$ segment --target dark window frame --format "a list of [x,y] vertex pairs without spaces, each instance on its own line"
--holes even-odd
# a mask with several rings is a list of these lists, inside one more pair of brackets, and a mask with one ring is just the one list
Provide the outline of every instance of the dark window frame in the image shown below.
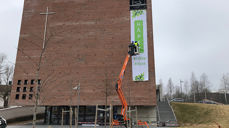
[[41,85],[41,79],[38,79],[37,83],[38,81],[38,85]]
[[21,85],[22,84],[22,80],[18,80],[17,85]]
[[23,92],[27,92],[27,87],[23,87]]
[[20,92],[21,88],[22,87],[17,87],[16,92]]
[[31,85],[34,85],[35,81],[33,78],[31,81]]
[[28,85],[28,80],[26,80],[28,79],[24,80],[24,85]]
[[33,94],[29,94],[29,99],[32,100],[33,96]]
[[130,10],[140,10],[147,9],[147,0],[130,0]]
[[22,99],[25,100],[26,100],[26,94],[22,94]]
[[15,97],[16,100],[19,100],[20,96],[20,94],[16,94]]
[[30,87],[30,92],[33,92],[33,87]]

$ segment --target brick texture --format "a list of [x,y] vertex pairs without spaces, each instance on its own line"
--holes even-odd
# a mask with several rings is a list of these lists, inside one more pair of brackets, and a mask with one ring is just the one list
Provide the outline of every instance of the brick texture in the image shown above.
[[[48,16],[47,46],[42,60],[39,80],[42,79],[41,94],[39,101],[39,105],[50,105],[54,106],[65,105],[77,105],[77,93],[72,88],[76,86],[80,82],[81,87],[80,94],[80,105],[105,105],[107,96],[108,104],[121,105],[115,90],[115,84],[122,67],[123,62],[127,53],[128,45],[130,42],[130,21],[129,0],[47,0],[43,1],[37,0],[25,0],[23,16],[16,62],[15,71],[11,96],[10,105],[19,105],[28,106],[34,104],[35,84],[30,83],[31,79],[36,79],[36,71],[42,47],[43,34],[44,30],[45,15],[40,15],[41,12],[45,12],[47,7],[49,7],[49,11],[57,13]],[[130,105],[156,105],[155,76],[154,53],[151,4],[151,0],[147,0],[147,13],[148,31],[149,71],[149,81],[145,82],[132,82],[131,59],[129,62],[126,71],[125,77],[123,81],[123,90],[127,100]],[[27,87],[26,93],[21,88],[20,92],[17,92],[17,87]],[[24,86],[24,80],[29,80],[28,84]],[[22,80],[21,85],[17,85],[18,80]],[[22,99],[22,94],[26,94],[26,99]],[[29,99],[29,94],[33,94],[32,99]],[[34,87],[33,91],[30,93],[30,87]],[[17,93],[19,95],[19,99],[15,99]]]

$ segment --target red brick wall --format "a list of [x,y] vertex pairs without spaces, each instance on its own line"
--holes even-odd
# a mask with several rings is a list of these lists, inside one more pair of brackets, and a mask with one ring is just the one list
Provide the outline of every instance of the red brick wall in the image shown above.
[[[115,90],[115,84],[117,79],[127,52],[127,48],[130,41],[130,21],[129,0],[48,0],[44,1],[32,0],[25,0],[24,7],[23,18],[22,23],[15,70],[14,81],[11,97],[10,105],[34,105],[34,95],[32,100],[28,100],[28,94],[33,94],[35,92],[28,92],[29,88],[36,86],[31,84],[25,85],[17,85],[18,80],[26,80],[36,79],[36,71],[39,58],[41,52],[45,18],[41,13],[46,11],[47,5],[50,11],[57,13],[53,15],[49,15],[47,37],[47,47],[41,63],[40,79],[42,80],[41,95],[39,102],[40,105],[64,105],[77,104],[77,93],[71,89],[80,82],[81,87],[80,96],[80,105],[88,105],[105,104],[107,91],[107,96],[108,104],[112,103],[113,105],[121,104]],[[148,6],[147,12],[148,16],[148,31],[149,65],[149,82],[132,82],[131,61],[129,61],[123,83],[124,94],[127,100],[130,105],[156,105],[155,76],[154,57],[153,36],[152,23],[151,0],[147,0]],[[16,92],[16,87],[27,87],[27,92]],[[26,100],[21,99],[22,94],[27,94]],[[16,94],[20,94],[19,100],[15,100]]]

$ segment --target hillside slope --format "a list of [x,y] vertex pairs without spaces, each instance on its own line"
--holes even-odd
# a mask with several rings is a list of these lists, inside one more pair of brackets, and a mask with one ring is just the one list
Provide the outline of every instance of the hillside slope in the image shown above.
[[217,127],[217,122],[221,127],[222,128],[229,128],[229,106],[223,105],[202,104],[186,103],[172,103],[172,106],[173,108],[179,124],[184,127],[187,128],[191,128],[195,126],[195,127],[202,128],[212,128]]

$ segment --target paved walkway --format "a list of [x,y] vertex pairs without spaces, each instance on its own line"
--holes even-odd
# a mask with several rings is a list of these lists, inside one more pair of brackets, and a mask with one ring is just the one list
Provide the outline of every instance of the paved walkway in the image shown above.
[[[66,126],[62,127],[59,125],[37,125],[36,128],[70,128],[69,125],[64,125]],[[32,128],[32,125],[15,125],[13,126],[9,126],[6,128]],[[87,126],[81,126],[78,128],[94,128],[94,125],[93,127]],[[95,127],[98,128],[106,128],[103,126],[97,126],[99,127]],[[116,128],[123,128],[125,127],[115,126],[117,127],[113,127]],[[149,128],[160,128],[158,127],[152,127],[152,126]],[[139,126],[139,128],[146,128],[142,126],[143,127]],[[75,128],[73,125],[72,128]],[[109,128],[108,125],[107,128]],[[162,127],[165,128],[167,127]],[[173,128],[175,128],[174,126]]]
[[[33,107],[12,107],[10,108],[0,109],[0,116],[1,116],[5,119],[7,120],[12,119],[18,118],[22,117],[29,116],[33,115]],[[45,109],[44,107],[38,107],[37,113],[39,114],[44,113]]]

